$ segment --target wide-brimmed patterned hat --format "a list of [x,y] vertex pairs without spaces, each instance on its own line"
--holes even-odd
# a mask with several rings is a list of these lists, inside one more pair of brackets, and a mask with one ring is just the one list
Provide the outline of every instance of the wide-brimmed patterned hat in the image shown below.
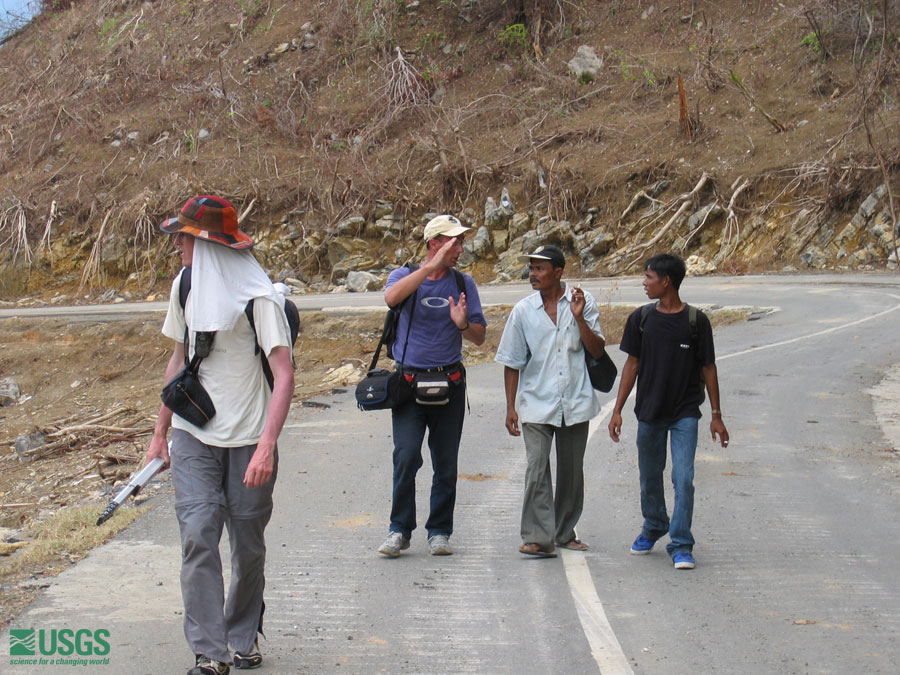
[[237,213],[233,205],[225,199],[209,195],[195,196],[187,202],[177,217],[165,220],[160,226],[162,231],[172,234],[183,232],[192,236],[235,249],[247,249],[254,245],[253,240],[238,228]]

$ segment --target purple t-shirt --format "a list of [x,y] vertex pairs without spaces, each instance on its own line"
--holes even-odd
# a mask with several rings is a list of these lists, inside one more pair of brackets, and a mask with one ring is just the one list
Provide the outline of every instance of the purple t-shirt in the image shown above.
[[[426,278],[415,292],[416,304],[412,319],[412,330],[404,354],[404,348],[409,330],[411,302],[405,304],[398,323],[397,339],[392,348],[395,358],[406,365],[421,368],[449,365],[461,361],[462,338],[461,333],[450,317],[449,296],[458,302],[460,294],[453,271],[449,270],[445,276],[435,281]],[[476,285],[471,276],[463,273],[466,288],[467,318],[470,323],[487,326]],[[387,281],[387,289],[413,271],[405,266],[391,271]]]

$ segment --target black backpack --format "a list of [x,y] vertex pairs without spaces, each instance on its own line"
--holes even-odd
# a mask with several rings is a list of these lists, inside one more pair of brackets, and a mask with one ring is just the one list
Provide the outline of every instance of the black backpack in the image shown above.
[[[385,345],[387,357],[396,361],[392,352],[392,348],[397,336],[400,315],[407,303],[416,297],[417,293],[413,293],[395,307],[389,308],[386,314],[381,338],[379,346],[379,351],[381,343]],[[455,268],[450,268],[454,276],[458,289],[461,294],[466,292],[465,285],[464,275]],[[408,262],[405,266],[412,272],[419,268],[417,265]]]
[[[243,310],[254,334],[255,353],[260,355],[263,372],[271,391],[274,386],[274,378],[266,356],[259,347],[253,314],[254,299],[250,299]],[[291,346],[295,345],[300,329],[300,320],[299,311],[295,303],[289,299],[285,297],[284,308],[290,331]],[[182,271],[179,286],[179,301],[183,311],[191,288],[191,267],[185,267]]]

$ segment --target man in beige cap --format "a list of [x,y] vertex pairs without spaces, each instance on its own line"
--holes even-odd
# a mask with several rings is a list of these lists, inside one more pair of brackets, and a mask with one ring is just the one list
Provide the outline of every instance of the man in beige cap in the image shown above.
[[473,277],[454,269],[463,248],[464,235],[469,229],[454,216],[440,215],[429,221],[423,232],[428,252],[422,266],[404,266],[391,272],[386,285],[385,300],[388,306],[401,308],[396,340],[392,347],[394,358],[416,393],[411,400],[392,410],[394,447],[393,456],[393,496],[389,536],[379,548],[378,553],[394,558],[409,547],[411,534],[416,526],[415,476],[422,463],[422,444],[427,429],[433,472],[429,517],[425,524],[431,555],[449,555],[453,553],[449,541],[453,528],[459,444],[464,420],[466,395],[465,370],[461,361],[462,338],[480,346],[485,340],[486,323]]

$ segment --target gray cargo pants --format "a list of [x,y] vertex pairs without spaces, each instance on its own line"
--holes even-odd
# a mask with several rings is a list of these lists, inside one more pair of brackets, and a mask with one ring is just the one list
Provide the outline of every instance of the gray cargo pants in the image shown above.
[[[523,543],[535,543],[545,548],[552,548],[555,543],[565,543],[575,538],[575,527],[582,513],[584,496],[583,460],[589,431],[589,422],[585,422],[567,426],[558,427],[546,424],[522,423],[522,434],[525,442],[527,463],[521,525],[521,535]],[[556,439],[556,493],[554,497],[549,458],[554,435]]]
[[[171,455],[172,479],[175,491],[175,510],[179,523],[182,546],[181,584],[184,606],[184,629],[186,640],[193,653],[228,663],[232,661],[228,646],[245,654],[250,651],[257,634],[262,628],[265,552],[264,531],[272,512],[272,494],[276,477],[263,486],[249,490],[243,483],[243,477],[256,446],[221,448],[204,444],[185,431],[173,429]],[[227,603],[224,598],[224,580],[219,548],[223,525],[227,526],[231,552],[231,580]],[[278,462],[276,449],[275,460],[275,476]]]

